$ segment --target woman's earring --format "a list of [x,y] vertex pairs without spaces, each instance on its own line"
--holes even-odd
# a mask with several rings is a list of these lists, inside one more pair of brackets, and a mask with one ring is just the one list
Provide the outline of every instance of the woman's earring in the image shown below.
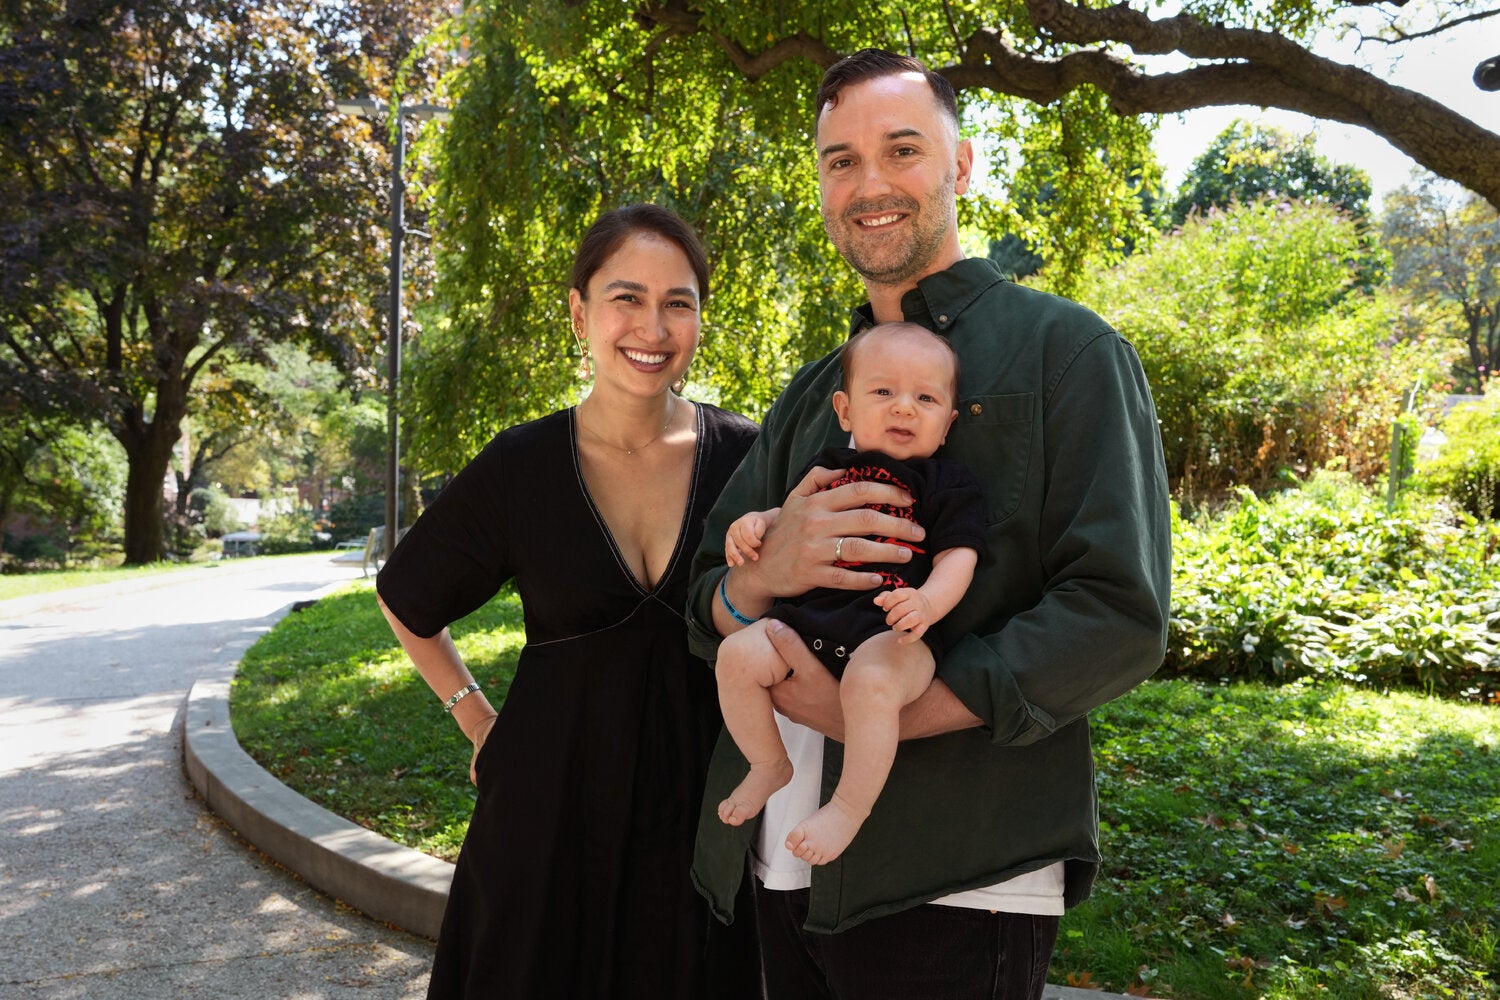
[[681,396],[687,383],[687,373],[686,371],[672,384],[671,389],[676,395]]
[[591,356],[589,352],[587,342],[582,333],[581,326],[575,323],[574,332],[580,348],[580,357],[577,372],[578,380],[586,382],[592,379],[593,375]]

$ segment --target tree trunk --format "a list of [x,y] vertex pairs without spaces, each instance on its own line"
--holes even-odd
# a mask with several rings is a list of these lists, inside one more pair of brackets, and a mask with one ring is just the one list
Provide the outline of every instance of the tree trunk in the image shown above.
[[163,379],[157,383],[156,410],[151,421],[144,420],[138,408],[134,410],[115,434],[127,453],[128,471],[124,509],[125,565],[142,565],[162,560],[165,556],[165,512],[164,486],[174,446],[181,436],[181,425],[186,413],[186,399],[179,379]]
[[142,565],[162,560],[164,554],[164,503],[163,486],[170,459],[170,448],[163,452],[149,447],[133,449],[127,444],[128,472],[124,506],[124,561],[126,565]]

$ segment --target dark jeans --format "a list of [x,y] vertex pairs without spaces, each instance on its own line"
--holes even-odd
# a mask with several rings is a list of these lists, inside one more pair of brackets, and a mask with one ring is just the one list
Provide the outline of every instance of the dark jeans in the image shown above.
[[809,932],[802,927],[807,915],[809,890],[769,891],[755,881],[755,906],[768,1000],[1017,1000],[1041,1000],[1059,923],[1059,917],[1001,913],[928,904],[869,921],[833,936]]

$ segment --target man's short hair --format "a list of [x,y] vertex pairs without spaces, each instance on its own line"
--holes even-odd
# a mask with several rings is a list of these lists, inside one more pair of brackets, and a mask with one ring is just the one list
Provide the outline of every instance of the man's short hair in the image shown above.
[[923,76],[941,107],[957,128],[960,124],[956,95],[951,83],[943,76],[930,70],[917,59],[876,48],[866,48],[843,58],[834,64],[825,72],[815,99],[814,118],[815,123],[827,106],[837,104],[839,96],[845,87],[882,77],[906,73],[916,73]]

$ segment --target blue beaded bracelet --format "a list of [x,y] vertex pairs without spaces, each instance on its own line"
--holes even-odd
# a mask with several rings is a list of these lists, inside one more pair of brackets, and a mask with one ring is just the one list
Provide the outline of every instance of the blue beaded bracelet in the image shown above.
[[730,601],[727,594],[727,572],[721,580],[719,595],[724,607],[734,620],[742,625],[750,625],[754,623],[755,619],[747,617],[738,611]]

